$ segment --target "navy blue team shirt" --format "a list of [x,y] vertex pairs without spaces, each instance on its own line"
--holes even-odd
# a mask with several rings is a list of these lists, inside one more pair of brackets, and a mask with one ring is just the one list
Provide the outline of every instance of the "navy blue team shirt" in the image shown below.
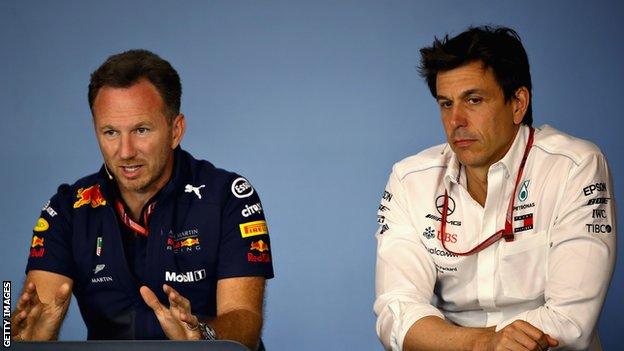
[[139,292],[140,286],[145,285],[154,291],[163,305],[169,305],[162,288],[163,283],[170,285],[191,301],[192,312],[200,318],[216,317],[216,284],[219,279],[248,276],[273,277],[273,271],[268,230],[258,194],[248,181],[239,175],[216,168],[209,162],[195,159],[179,147],[174,152],[174,167],[171,180],[145,205],[144,213],[153,202],[153,211],[147,219],[148,237],[137,234],[121,222],[114,203],[120,199],[116,183],[108,177],[103,166],[99,172],[80,179],[73,185],[63,184],[44,207],[34,229],[26,272],[33,270],[49,271],[69,277],[74,281],[73,290],[88,331],[88,339],[167,339],[154,313],[144,302]]

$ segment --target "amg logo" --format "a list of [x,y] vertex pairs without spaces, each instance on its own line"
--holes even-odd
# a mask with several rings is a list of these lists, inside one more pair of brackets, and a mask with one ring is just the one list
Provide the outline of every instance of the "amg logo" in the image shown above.
[[165,273],[165,281],[183,283],[200,281],[206,277],[206,273],[205,269],[197,270],[183,273],[179,273],[167,271]]

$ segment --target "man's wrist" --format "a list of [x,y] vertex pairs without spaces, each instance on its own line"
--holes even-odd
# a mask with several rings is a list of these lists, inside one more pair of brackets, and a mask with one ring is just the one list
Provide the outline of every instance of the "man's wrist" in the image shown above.
[[202,340],[217,340],[216,333],[216,332],[208,323],[204,322],[199,322],[198,327],[201,337]]
[[477,337],[475,338],[473,343],[472,346],[472,351],[484,351],[488,350],[488,346],[491,339],[496,332],[488,328],[488,329],[483,330],[483,332],[479,333]]

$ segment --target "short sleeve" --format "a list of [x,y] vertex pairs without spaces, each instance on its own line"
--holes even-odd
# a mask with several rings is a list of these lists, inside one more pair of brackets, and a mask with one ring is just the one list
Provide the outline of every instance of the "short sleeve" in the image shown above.
[[258,193],[246,178],[235,175],[227,186],[222,215],[222,230],[219,251],[219,256],[217,274],[219,279],[234,277],[251,276],[260,276],[268,279],[273,277],[271,246],[268,228],[263,209]]
[[71,238],[72,232],[69,219],[70,211],[68,203],[72,199],[67,196],[70,191],[69,185],[62,185],[54,196],[44,205],[33,229],[33,234],[30,242],[28,264],[27,262],[26,273],[32,270],[42,270],[60,274],[73,279],[74,275],[72,248],[72,242]]

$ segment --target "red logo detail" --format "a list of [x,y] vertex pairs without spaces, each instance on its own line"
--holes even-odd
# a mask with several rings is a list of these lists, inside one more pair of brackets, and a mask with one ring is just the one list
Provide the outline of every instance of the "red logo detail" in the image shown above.
[[264,263],[271,262],[271,258],[270,254],[264,252],[259,255],[255,255],[251,253],[247,253],[247,258],[248,262],[253,262]]
[[[452,234],[447,232],[445,238],[446,239],[445,242],[456,243],[457,241],[457,234]],[[441,231],[438,230],[437,233],[437,237],[440,242],[442,241],[442,236]]]
[[197,238],[188,238],[184,240],[183,240],[177,244],[180,245],[183,247],[192,247],[196,245],[199,245],[199,239]]
[[32,240],[31,247],[32,248],[34,248],[38,246],[44,246],[44,238],[41,238],[36,235],[34,235]]
[[33,258],[40,258],[44,256],[45,248],[44,249],[43,247],[38,249],[32,248],[30,250],[30,257]]
[[106,201],[101,193],[100,188],[98,184],[97,184],[87,188],[80,188],[77,193],[77,201],[74,203],[73,208],[78,208],[86,204],[90,204],[92,208],[106,205]]
[[269,247],[263,240],[259,240],[251,243],[250,250],[255,250],[260,252],[269,251]]

